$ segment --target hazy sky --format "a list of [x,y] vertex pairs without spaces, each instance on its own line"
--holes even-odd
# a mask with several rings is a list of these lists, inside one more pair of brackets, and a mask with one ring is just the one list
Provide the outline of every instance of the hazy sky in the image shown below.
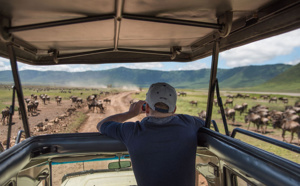
[[[295,65],[300,62],[300,29],[299,29],[281,35],[259,41],[220,53],[219,60],[219,68],[230,68],[242,66],[253,65],[276,64],[281,63]],[[141,63],[115,64],[83,65],[67,65],[45,66],[34,66],[18,63],[19,70],[25,70],[29,69],[36,70],[41,70],[43,71],[48,70],[65,71],[74,72],[92,70],[94,71],[99,70],[104,70],[119,67],[121,66],[134,69],[142,69],[165,70],[169,71],[172,70],[195,70],[205,68],[210,68],[211,60],[211,56],[203,59],[192,62],[186,63],[171,62],[163,63],[158,62],[148,63]],[[0,71],[5,70],[11,70],[9,60],[0,57]]]

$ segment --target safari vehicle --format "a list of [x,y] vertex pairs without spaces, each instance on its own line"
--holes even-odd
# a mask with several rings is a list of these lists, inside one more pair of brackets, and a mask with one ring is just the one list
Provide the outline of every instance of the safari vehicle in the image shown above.
[[[71,165],[76,162],[90,162],[94,165],[98,162],[106,162],[105,168],[94,167],[87,171],[71,173],[64,176],[60,183],[64,185],[135,185],[129,164],[122,161],[130,161],[129,155],[125,146],[119,141],[97,133],[51,134],[39,136],[30,136],[30,130],[26,113],[21,84],[18,73],[17,61],[32,65],[89,64],[141,62],[146,64],[150,62],[189,62],[212,55],[210,82],[208,92],[206,126],[199,131],[196,165],[196,185],[200,185],[199,180],[201,174],[210,185],[300,185],[300,165],[236,139],[235,134],[240,133],[274,144],[298,153],[300,152],[298,147],[251,132],[240,129],[234,129],[231,134],[226,130],[226,134],[218,133],[218,126],[223,125],[227,129],[225,117],[222,124],[212,123],[212,112],[214,93],[217,88],[217,76],[218,56],[219,52],[300,28],[300,0],[245,0],[241,1],[217,0],[180,0],[164,1],[146,0],[142,1],[136,0],[129,1],[119,0],[72,1],[50,0],[37,1],[33,0],[0,0],[0,56],[10,59],[18,102],[20,107],[26,140],[16,144],[0,153],[0,185],[6,186],[23,185],[54,185],[53,181],[58,175],[54,168],[59,165]],[[102,176],[105,172],[113,179],[107,180]],[[111,169],[107,168],[117,164],[118,166]],[[8,131],[8,139],[12,135]]]

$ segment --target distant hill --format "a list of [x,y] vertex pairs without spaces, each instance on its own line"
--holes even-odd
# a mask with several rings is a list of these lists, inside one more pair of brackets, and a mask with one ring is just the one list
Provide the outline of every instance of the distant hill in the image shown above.
[[254,87],[255,89],[262,90],[266,91],[271,89],[275,91],[284,92],[292,92],[290,91],[296,92],[300,92],[300,63],[288,69],[282,73],[266,82],[256,87]]
[[[177,88],[188,88],[193,89],[208,88],[210,73],[210,69],[193,70],[183,71],[165,71],[151,70],[131,69],[120,67],[120,68],[98,71],[74,72],[52,71],[38,71],[30,70],[20,71],[20,76],[22,84],[39,85],[74,86],[85,87],[99,87],[111,84],[116,87],[128,86],[147,87],[152,83],[157,82],[167,82],[173,85]],[[278,64],[274,65],[250,66],[233,68],[231,69],[218,69],[218,75],[219,83],[221,88],[238,88],[258,86],[276,77],[289,69],[293,69],[291,65]],[[0,82],[5,83],[12,82],[12,75],[11,71],[0,71]],[[290,83],[290,80],[287,78],[281,80]]]

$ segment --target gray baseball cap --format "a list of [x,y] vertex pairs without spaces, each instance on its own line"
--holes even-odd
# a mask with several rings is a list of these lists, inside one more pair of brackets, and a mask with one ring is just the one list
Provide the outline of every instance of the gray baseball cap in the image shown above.
[[[169,113],[174,111],[176,107],[177,95],[175,88],[168,84],[159,82],[159,83],[152,84],[149,88],[149,89],[146,95],[146,101],[151,109],[154,110],[159,111],[157,112]],[[167,105],[169,108],[168,110],[164,110],[159,108],[155,108],[155,104],[161,102]]]

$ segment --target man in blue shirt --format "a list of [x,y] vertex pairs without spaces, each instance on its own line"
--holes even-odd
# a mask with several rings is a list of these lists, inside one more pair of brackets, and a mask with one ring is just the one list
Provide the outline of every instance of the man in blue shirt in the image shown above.
[[[134,173],[139,186],[158,186],[162,185],[183,186],[191,186],[195,185],[195,161],[197,142],[197,133],[198,129],[204,126],[205,122],[199,118],[187,115],[179,114],[174,114],[176,110],[177,93],[175,89],[170,85],[166,83],[155,83],[150,86],[146,96],[146,101],[139,101],[131,105],[128,112],[113,115],[104,119],[98,123],[97,128],[102,134],[121,140],[126,146],[129,152],[131,159]],[[130,122],[125,121],[138,115],[145,112],[146,116],[142,121]],[[142,108],[145,102],[146,104],[144,112]]]

